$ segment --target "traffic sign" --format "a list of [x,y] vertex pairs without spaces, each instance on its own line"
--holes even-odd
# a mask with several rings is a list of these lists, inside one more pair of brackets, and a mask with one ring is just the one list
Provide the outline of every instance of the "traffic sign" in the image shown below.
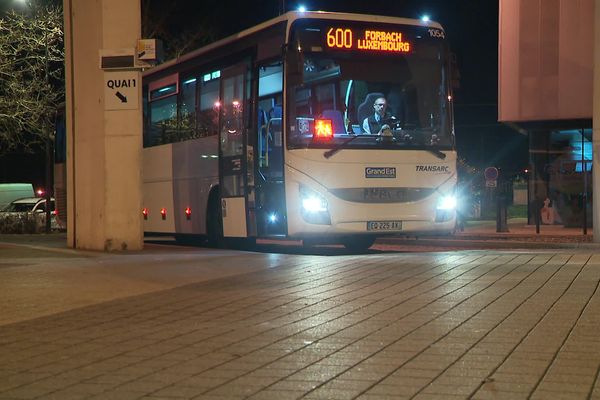
[[499,173],[497,168],[495,167],[487,167],[484,171],[484,175],[486,180],[496,180],[498,177]]
[[130,110],[139,109],[139,104],[139,72],[135,71],[108,71],[104,73],[104,98],[105,110]]

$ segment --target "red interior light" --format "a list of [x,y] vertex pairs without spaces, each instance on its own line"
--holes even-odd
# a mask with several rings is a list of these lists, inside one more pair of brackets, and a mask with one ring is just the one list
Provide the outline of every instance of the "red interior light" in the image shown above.
[[192,212],[191,208],[189,207],[188,206],[185,210],[186,218],[188,220],[190,220]]
[[160,213],[163,220],[167,218],[166,217],[167,212],[166,208],[161,208]]
[[148,217],[148,208],[143,208],[142,211],[143,216],[146,221]]
[[332,140],[333,136],[332,119],[316,119],[314,127],[314,134],[313,139],[319,141],[327,141]]

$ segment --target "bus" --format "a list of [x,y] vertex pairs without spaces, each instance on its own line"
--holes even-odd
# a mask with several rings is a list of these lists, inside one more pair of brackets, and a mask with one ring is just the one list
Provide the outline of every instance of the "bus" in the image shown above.
[[[169,234],[181,239],[191,235],[203,237],[216,246],[228,238],[252,241],[258,238],[282,238],[302,240],[304,244],[340,244],[353,249],[368,249],[379,236],[395,234],[450,233],[455,229],[457,169],[452,107],[450,50],[441,24],[405,18],[326,12],[290,12],[143,72],[143,220],[146,234]],[[365,122],[381,99],[387,103],[388,116],[379,132],[365,132]]]

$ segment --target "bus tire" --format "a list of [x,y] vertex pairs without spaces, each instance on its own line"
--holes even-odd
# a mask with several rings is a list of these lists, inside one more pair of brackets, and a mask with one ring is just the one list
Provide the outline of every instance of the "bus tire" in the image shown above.
[[368,250],[375,242],[376,238],[375,236],[352,236],[343,238],[342,243],[346,249],[360,252]]
[[211,193],[209,200],[209,203],[207,211],[207,242],[208,246],[217,248],[222,246],[223,242],[223,232],[221,210],[218,191],[216,190]]
[[228,245],[227,247],[232,247],[236,249],[250,251],[255,250],[256,244],[256,238],[229,238],[227,239]]

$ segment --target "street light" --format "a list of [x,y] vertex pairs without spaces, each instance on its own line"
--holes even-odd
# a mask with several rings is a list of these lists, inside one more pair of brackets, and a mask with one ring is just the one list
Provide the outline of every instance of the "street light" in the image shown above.
[[30,4],[28,0],[13,0],[14,3],[16,3],[17,7],[30,7]]

